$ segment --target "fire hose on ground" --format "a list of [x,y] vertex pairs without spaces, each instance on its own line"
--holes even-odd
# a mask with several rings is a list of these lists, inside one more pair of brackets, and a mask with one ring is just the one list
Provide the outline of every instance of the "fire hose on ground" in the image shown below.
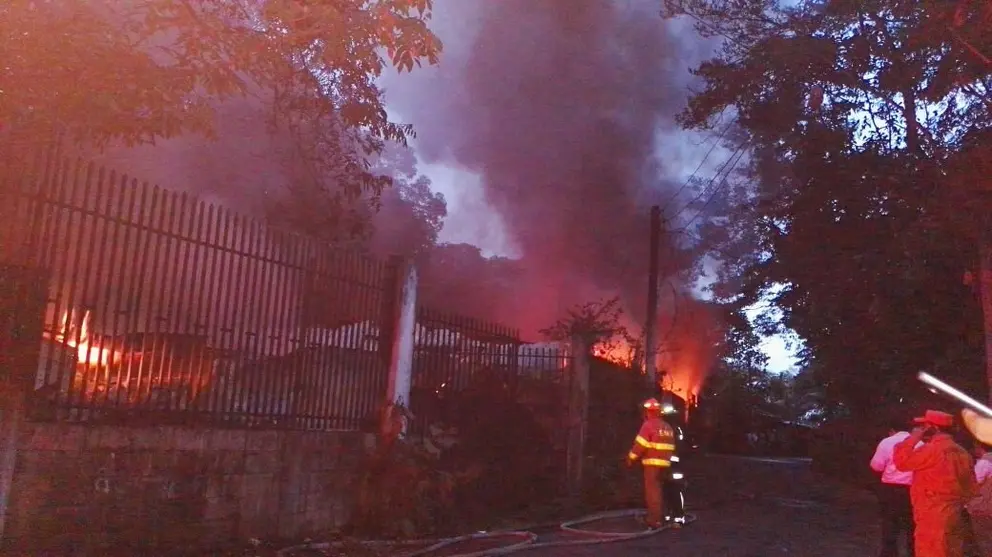
[[[644,509],[629,509],[592,514],[558,524],[556,532],[569,534],[582,539],[553,540],[542,542],[539,535],[528,530],[537,528],[504,531],[482,532],[462,536],[432,540],[417,540],[405,542],[375,541],[360,542],[365,545],[395,547],[428,545],[400,555],[404,557],[429,557],[431,553],[462,543],[480,540],[505,538],[520,539],[515,543],[485,550],[454,554],[447,553],[446,557],[489,557],[545,548],[595,545],[621,542],[649,537],[673,528],[675,524],[633,532],[596,531],[579,526],[603,520],[630,517],[638,517],[644,514]],[[343,542],[303,543],[277,551],[278,557],[291,557],[294,552],[309,550],[327,550],[345,546]],[[684,525],[697,521],[694,514],[686,513]]]

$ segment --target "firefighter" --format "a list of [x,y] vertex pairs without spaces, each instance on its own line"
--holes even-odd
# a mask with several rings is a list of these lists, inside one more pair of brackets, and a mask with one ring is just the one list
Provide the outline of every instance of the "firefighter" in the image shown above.
[[[673,419],[668,420],[673,428],[675,450],[670,458],[671,465],[668,470],[667,481],[663,481],[663,495],[665,515],[665,522],[672,523],[676,528],[685,523],[685,508],[684,492],[686,483],[682,469],[684,463],[682,459],[686,456],[684,451],[685,441],[685,434],[681,426]],[[671,404],[662,406],[662,415],[674,415],[676,411]]]
[[893,461],[898,470],[914,473],[910,491],[915,527],[914,538],[915,554],[919,557],[963,557],[967,531],[964,519],[965,504],[975,492],[974,462],[968,452],[958,445],[948,433],[953,424],[953,416],[943,412],[928,410],[924,416],[914,420],[920,425],[904,440],[895,446],[893,453]]
[[662,405],[653,397],[642,404],[644,421],[627,456],[628,467],[640,460],[643,470],[644,478],[645,502],[647,510],[646,523],[651,528],[660,528],[663,524],[663,505],[662,492],[663,474],[667,473],[671,467],[671,457],[675,449],[675,434],[673,429],[661,416]]

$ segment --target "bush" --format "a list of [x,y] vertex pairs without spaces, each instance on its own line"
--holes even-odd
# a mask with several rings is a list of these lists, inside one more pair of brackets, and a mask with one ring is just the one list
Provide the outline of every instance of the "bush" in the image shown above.
[[461,392],[436,390],[433,394],[421,390],[414,399],[421,423],[416,436],[390,444],[380,442],[381,450],[368,458],[361,484],[359,507],[349,533],[366,537],[404,538],[450,534],[489,526],[497,518],[553,499],[561,483],[564,456],[555,444],[549,428],[538,419],[532,406],[519,402],[505,385],[492,385],[490,380],[479,380]]
[[547,427],[542,426],[533,408],[516,400],[507,391],[490,389],[483,383],[457,394],[451,401],[446,422],[458,431],[458,441],[442,458],[445,468],[452,470],[475,468],[482,471],[476,480],[458,486],[455,490],[459,511],[474,519],[483,520],[494,515],[517,511],[532,505],[552,499],[558,492],[563,475],[564,455]]

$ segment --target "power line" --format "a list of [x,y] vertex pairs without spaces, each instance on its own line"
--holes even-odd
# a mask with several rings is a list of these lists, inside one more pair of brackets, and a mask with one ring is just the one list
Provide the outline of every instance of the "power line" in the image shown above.
[[[664,214],[669,206],[692,182],[710,156],[728,131],[730,130],[734,123],[732,120],[719,134],[702,159],[694,170],[679,189],[662,205],[662,213]],[[665,218],[666,221],[676,218],[683,211],[680,211],[671,218]]]
[[[728,160],[730,167],[724,174],[720,184],[714,190],[693,217],[682,228],[687,231],[695,220],[702,216],[706,209],[715,198],[718,193],[725,188],[728,183],[728,178],[743,157],[744,153],[744,147],[742,144]],[[731,161],[736,155],[736,159],[731,163]]]
[[703,211],[715,198],[716,194],[726,186],[729,175],[732,172],[743,156],[745,150],[746,144],[742,144],[734,150],[728,158],[717,170],[706,185],[700,189],[698,193],[669,220],[675,220],[687,210],[709,193],[708,197],[699,211],[693,217],[690,221],[675,231],[680,233],[687,231],[689,226],[701,215]]

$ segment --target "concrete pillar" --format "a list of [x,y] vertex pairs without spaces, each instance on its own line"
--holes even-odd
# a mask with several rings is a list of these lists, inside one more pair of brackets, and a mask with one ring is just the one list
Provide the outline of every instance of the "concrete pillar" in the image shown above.
[[40,273],[16,266],[0,265],[0,546],[5,544],[4,530],[8,520],[8,511],[16,464],[18,436],[25,409],[25,398],[32,387],[37,370],[42,340],[43,320],[47,297],[47,282]]
[[384,318],[382,339],[388,359],[388,368],[389,372],[386,396],[386,404],[400,404],[409,408],[415,337],[418,277],[415,267],[409,262],[397,257],[391,260],[390,265],[393,276],[392,285],[392,298],[388,303],[388,310]]
[[581,493],[583,478],[583,466],[585,459],[585,445],[588,417],[590,352],[591,347],[583,338],[576,337],[571,341],[572,361],[568,386],[568,432],[566,475],[566,487],[569,497],[578,497]]

